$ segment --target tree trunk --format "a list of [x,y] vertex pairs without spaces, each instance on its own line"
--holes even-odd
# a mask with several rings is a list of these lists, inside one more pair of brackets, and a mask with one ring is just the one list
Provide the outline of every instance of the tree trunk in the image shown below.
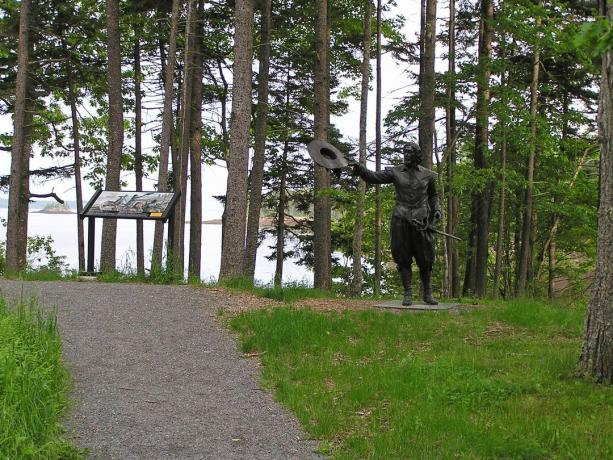
[[[447,204],[447,232],[454,235],[458,233],[458,199],[453,187],[454,171],[457,162],[456,135],[457,131],[455,110],[456,102],[455,37],[456,32],[455,19],[456,12],[455,7],[455,0],[450,0],[449,7],[449,22],[448,27],[449,43],[448,74],[446,124],[447,166],[448,197]],[[459,266],[459,254],[457,244],[450,240],[447,249],[447,259],[448,263],[447,284],[450,296],[460,297]]]
[[184,273],[185,236],[187,194],[187,179],[190,153],[192,122],[191,124],[193,79],[194,71],[194,56],[196,20],[198,13],[196,0],[189,0],[185,39],[183,82],[183,87],[181,108],[180,133],[178,156],[175,167],[173,167],[173,177],[175,184],[175,190],[182,193],[175,209],[174,233],[172,253],[173,259],[172,265],[174,272],[182,277]]
[[[377,172],[381,171],[381,153],[382,131],[381,127],[382,111],[381,103],[382,99],[382,77],[381,54],[382,24],[382,7],[381,0],[377,0],[377,29],[376,52],[376,92],[375,139],[375,168]],[[375,187],[375,224],[374,247],[374,281],[373,292],[376,296],[381,294],[381,254],[382,250],[381,241],[381,232],[382,228],[381,213],[381,189],[378,183]]]
[[279,288],[282,284],[283,272],[284,254],[285,210],[287,198],[286,197],[287,156],[289,148],[289,132],[285,141],[283,150],[280,182],[279,191],[279,198],[277,210],[277,231],[276,254],[276,263],[274,281],[274,286]]
[[190,227],[188,273],[188,277],[200,281],[201,263],[202,223],[202,140],[202,97],[203,59],[201,41],[202,43],[202,25],[204,5],[204,0],[199,0],[198,5],[197,23],[195,32],[194,63],[192,82],[191,124],[190,135],[191,140],[190,155],[190,165],[191,169],[190,182]]
[[[501,272],[502,266],[505,222],[506,190],[506,171],[507,149],[507,118],[504,114],[501,120],[502,126],[502,138],[500,154],[499,199],[499,204],[497,226],[496,255],[493,282],[493,298],[499,297]],[[502,54],[501,58],[505,67],[502,72],[501,79],[501,87],[506,91],[507,76],[506,61],[506,36],[503,36],[501,40]],[[508,99],[503,95],[505,103]]]
[[[135,94],[135,138],[134,165],[136,188],[137,191],[143,191],[143,170],[142,147],[142,100],[141,85],[142,77],[140,61],[140,41],[137,36],[134,47],[134,72]],[[144,251],[143,221],[139,219],[136,222],[136,251],[137,273],[140,277],[145,275]]]
[[30,0],[22,0],[20,7],[18,54],[18,67],[16,79],[14,121],[14,127],[11,151],[11,173],[9,181],[9,206],[7,222],[6,267],[6,273],[18,273],[26,268],[28,203],[29,195],[29,163],[31,143],[29,139],[31,135],[32,113],[28,108],[32,104],[28,103],[29,83],[28,68],[30,49]]
[[240,277],[243,273],[243,266],[245,259],[245,243],[247,204],[247,190],[248,184],[247,177],[249,154],[249,130],[251,115],[252,50],[253,46],[252,35],[254,8],[253,0],[236,0],[235,12],[234,81],[233,89],[232,110],[230,133],[230,148],[228,160],[228,171],[227,188],[220,274],[219,280]]
[[85,252],[84,231],[83,220],[79,217],[83,209],[83,201],[80,152],[80,136],[76,97],[74,87],[74,83],[72,73],[71,64],[68,64],[68,95],[71,114],[71,120],[72,124],[71,129],[72,134],[74,155],[75,183],[75,188],[77,212],[77,231],[78,253],[78,267],[79,272],[84,272],[86,268],[85,265]]
[[[600,200],[598,212],[598,231],[596,263],[585,325],[585,338],[579,364],[581,371],[600,382],[613,383],[613,302],[613,265],[611,261],[613,257],[613,50],[609,49],[603,56],[599,102],[598,121],[601,152],[600,165]],[[600,0],[601,15],[613,22],[613,3]]]
[[[173,97],[174,77],[176,62],[176,54],[177,34],[180,11],[181,0],[173,0],[172,5],[168,56],[164,71],[164,96],[162,120],[162,128],[160,142],[160,158],[158,172],[158,191],[164,192],[168,191],[168,170],[172,132],[173,128]],[[159,272],[161,267],[163,248],[164,224],[160,222],[156,222],[155,228],[151,267],[151,273]]]
[[258,100],[256,112],[254,153],[250,184],[246,247],[245,275],[250,281],[254,279],[258,243],[260,214],[261,210],[263,176],[264,172],[267,131],[268,98],[269,88],[269,69],[271,48],[270,44],[271,36],[271,0],[264,0],[262,7],[261,29],[260,33],[258,89]]
[[[329,197],[323,196],[322,192],[330,186],[330,176],[329,171],[315,164],[314,205],[313,241],[314,253],[314,288],[329,290],[331,281],[330,265],[331,249],[331,239],[329,228],[331,210]],[[329,46],[328,33],[328,0],[316,0],[315,28],[315,45],[316,57],[315,61],[314,116],[314,135],[315,139],[327,140],[328,136],[329,110],[329,82],[328,50]]]
[[423,156],[422,161],[423,166],[432,170],[433,160],[433,140],[435,128],[435,108],[434,103],[435,81],[435,54],[436,32],[436,14],[437,0],[425,0],[425,15],[422,13],[422,21],[426,20],[422,25],[421,30],[425,35],[421,38],[423,45],[423,55],[420,60],[424,62],[421,68],[419,83],[420,116],[419,121],[419,145]]
[[[529,147],[529,152],[527,165],[525,199],[521,234],[520,239],[521,243],[518,264],[518,269],[516,293],[517,296],[522,296],[526,294],[529,268],[531,257],[531,247],[530,242],[532,231],[533,202],[534,175],[537,137],[537,125],[538,93],[540,62],[540,46],[537,42],[534,49],[533,58],[530,105],[531,127],[531,140]],[[537,16],[535,25],[537,29],[541,27],[541,17]],[[541,5],[541,0],[539,0],[537,5]]]
[[[479,52],[475,138],[474,163],[477,170],[487,168],[489,108],[490,94],[489,86],[490,70],[490,61],[492,42],[493,5],[491,0],[483,0],[481,4],[481,15],[479,39]],[[487,184],[484,188],[473,193],[471,211],[471,218],[472,234],[469,243],[469,255],[467,259],[467,276],[474,276],[474,280],[465,281],[465,292],[468,286],[474,288],[474,294],[479,297],[486,296],[487,283],[489,223],[491,192],[491,184]]]
[[[370,0],[365,0],[364,11],[363,46],[363,55],[361,71],[361,95],[359,131],[359,161],[364,167],[366,164],[366,146],[368,95],[370,75],[370,55],[372,5]],[[353,274],[351,290],[352,295],[357,296],[361,294],[363,281],[362,268],[363,221],[364,219],[364,207],[366,183],[360,178],[358,184],[355,221],[353,243]]]
[[[109,118],[108,122],[109,140],[109,150],[107,160],[105,189],[115,191],[120,190],[120,175],[123,146],[123,109],[121,71],[121,55],[119,17],[119,0],[107,0],[107,40],[108,58],[107,77],[109,104]],[[113,219],[104,219],[102,230],[101,255],[101,271],[110,272],[115,270],[116,256],[116,233],[117,221]]]

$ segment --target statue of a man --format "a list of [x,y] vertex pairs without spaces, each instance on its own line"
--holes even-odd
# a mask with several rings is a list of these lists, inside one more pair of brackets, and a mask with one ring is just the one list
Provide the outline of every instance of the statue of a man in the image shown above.
[[412,305],[412,263],[413,257],[418,265],[422,285],[423,299],[427,304],[434,305],[438,303],[432,296],[431,276],[434,259],[434,234],[428,228],[432,220],[441,218],[441,212],[435,185],[436,176],[434,172],[421,166],[422,155],[419,146],[411,141],[404,148],[404,163],[399,166],[387,168],[380,172],[373,172],[358,164],[354,164],[353,174],[359,176],[366,182],[372,184],[384,184],[393,183],[396,191],[396,200],[391,219],[391,244],[392,256],[398,267],[404,290],[403,306]]

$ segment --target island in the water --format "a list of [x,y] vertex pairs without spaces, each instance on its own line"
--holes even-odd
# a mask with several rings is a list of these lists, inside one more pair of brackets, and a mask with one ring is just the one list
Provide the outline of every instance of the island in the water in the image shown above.
[[41,209],[35,212],[39,213],[50,214],[75,214],[75,210],[71,209],[68,203],[49,202]]

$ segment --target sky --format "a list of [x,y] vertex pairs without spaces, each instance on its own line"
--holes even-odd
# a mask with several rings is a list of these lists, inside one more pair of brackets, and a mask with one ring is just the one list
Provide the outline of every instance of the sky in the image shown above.
[[[412,89],[412,83],[406,75],[407,68],[405,64],[398,65],[392,61],[391,56],[382,56],[382,106],[383,116],[393,107],[396,101]],[[227,173],[225,168],[220,166],[203,166],[203,176],[205,216],[210,218],[219,217],[222,211],[221,206],[211,197],[225,194]],[[402,14],[406,20],[404,30],[405,35],[411,39],[415,37],[419,30],[419,10],[420,2],[416,0],[398,0],[399,6],[393,8],[392,12],[387,14]],[[350,103],[348,113],[340,117],[332,117],[331,122],[336,125],[345,137],[354,140],[356,144],[359,133],[359,101],[353,99]],[[75,200],[74,187],[72,181],[48,181],[44,183],[32,180],[30,189],[35,193],[42,193],[54,191],[65,200]],[[368,124],[367,142],[374,140],[375,118],[374,108],[375,94],[375,88],[373,83],[369,97]],[[43,159],[36,156],[32,159],[31,168],[33,169],[66,163],[66,159],[61,160]],[[0,152],[0,175],[10,174],[10,152]],[[0,117],[0,133],[11,133],[13,128],[11,116]],[[143,138],[143,147],[150,150],[154,143],[151,133],[144,133]],[[126,172],[122,174],[122,179],[128,183],[128,188],[133,188],[133,173]],[[152,190],[157,182],[155,176],[144,180],[144,188]],[[84,183],[84,199],[87,201],[94,191],[90,186]]]

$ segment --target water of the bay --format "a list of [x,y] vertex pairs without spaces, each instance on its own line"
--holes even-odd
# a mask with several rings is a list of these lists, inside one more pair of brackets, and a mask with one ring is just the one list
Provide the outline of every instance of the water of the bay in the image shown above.
[[[76,214],[53,214],[37,212],[31,210],[29,214],[28,236],[52,236],[54,243],[54,248],[57,254],[66,257],[66,262],[71,269],[77,269],[78,262]],[[211,281],[216,279],[219,273],[221,253],[221,232],[222,226],[218,224],[202,224],[202,242],[201,279],[205,281]],[[136,220],[118,220],[117,235],[117,269],[135,268],[136,236]],[[256,279],[266,284],[274,280],[275,260],[269,260],[265,257],[272,251],[268,247],[275,244],[274,237],[268,236],[262,243],[258,251],[256,263]],[[313,276],[309,270],[289,259],[285,261],[283,278],[284,282],[295,281],[312,284]],[[149,265],[155,223],[151,221],[144,221],[144,239],[146,266]],[[96,239],[96,261],[98,261],[100,252],[100,236],[102,224],[102,220],[97,218]],[[6,219],[7,213],[7,208],[0,208],[0,217]],[[189,224],[186,224],[186,248],[189,243]],[[6,240],[6,229],[2,227],[0,236],[1,240]],[[87,225],[85,229],[87,241]]]

